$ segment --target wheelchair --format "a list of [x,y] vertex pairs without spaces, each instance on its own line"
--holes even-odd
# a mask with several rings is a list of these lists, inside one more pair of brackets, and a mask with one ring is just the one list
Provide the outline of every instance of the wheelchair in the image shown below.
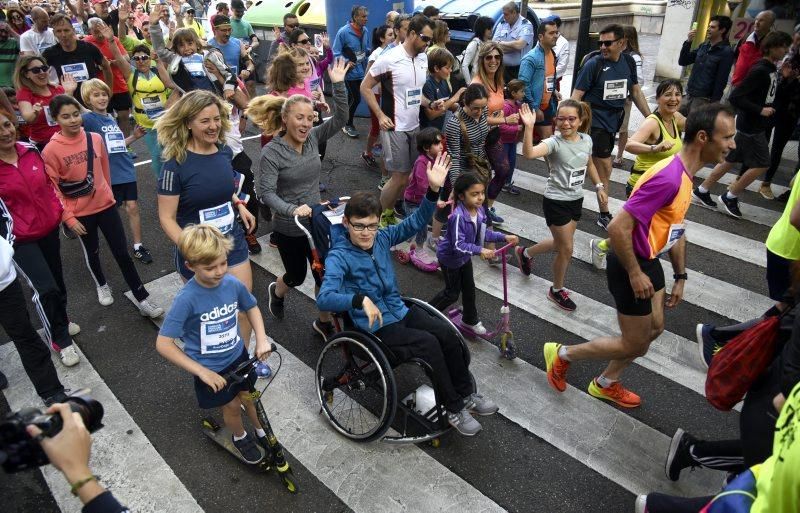
[[[371,442],[377,440],[395,444],[421,443],[428,442],[435,447],[439,446],[439,438],[452,428],[449,424],[446,411],[430,365],[420,358],[401,359],[375,335],[357,328],[346,313],[338,313],[333,315],[336,333],[327,340],[321,351],[315,367],[315,384],[321,412],[336,431],[355,442]],[[295,218],[296,223],[306,235],[312,250],[313,259],[312,268],[322,273],[324,258],[330,243],[330,224],[340,222],[331,212],[343,212],[343,204],[334,203],[314,207],[312,215],[312,234]],[[461,344],[462,354],[468,367],[471,353],[464,337],[447,316],[420,299],[403,297],[406,306],[416,305],[429,315],[446,324]],[[430,382],[421,384],[400,399],[397,369],[415,367],[420,368]],[[476,380],[471,375],[474,389]]]

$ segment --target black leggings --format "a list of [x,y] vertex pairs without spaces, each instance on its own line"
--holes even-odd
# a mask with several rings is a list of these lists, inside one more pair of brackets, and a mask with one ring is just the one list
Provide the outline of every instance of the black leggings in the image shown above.
[[37,240],[28,242],[15,243],[14,260],[18,267],[20,277],[24,279],[33,291],[32,300],[48,341],[56,351],[65,348],[72,344],[72,340],[68,333],[67,294],[64,282],[60,249],[59,229],[57,225],[54,230]]
[[431,366],[435,386],[443,395],[442,399],[448,411],[457,412],[463,408],[465,398],[475,391],[464,353],[463,344],[447,323],[431,315],[417,305],[412,305],[404,318],[397,322],[381,328],[374,333],[394,354],[401,361],[406,361],[413,357],[420,358]]
[[33,384],[38,395],[45,399],[64,389],[59,379],[51,359],[49,351],[36,332],[30,321],[22,289],[18,280],[15,280],[0,292],[0,324],[17,349],[24,369]]
[[105,210],[91,215],[77,217],[86,230],[86,235],[79,236],[83,248],[87,264],[98,288],[107,284],[101,265],[99,254],[99,241],[98,230],[102,232],[130,290],[137,301],[145,300],[149,295],[141,281],[132,259],[128,252],[128,245],[124,229],[115,205]]
[[[312,255],[310,246],[308,240],[305,236],[292,236],[273,231],[272,236],[272,241],[277,245],[281,260],[286,271],[282,277],[285,284],[290,288],[294,288],[304,283],[308,267],[307,264],[312,262]],[[318,273],[312,270],[312,275],[317,287],[321,286],[322,280]]]
[[[776,173],[781,162],[783,150],[790,139],[797,125],[797,118],[792,118],[784,119],[780,115],[776,119],[770,157],[771,157],[771,162],[763,182],[771,183]],[[798,149],[798,158],[800,161],[800,146]]]
[[457,301],[460,295],[462,296],[463,314],[462,320],[467,324],[474,325],[478,322],[475,287],[472,264],[470,259],[463,266],[456,268],[441,267],[445,282],[445,288],[436,295],[429,303],[435,308],[442,311]]
[[246,153],[242,151],[234,157],[231,163],[234,170],[242,173],[244,180],[241,188],[242,192],[250,196],[246,205],[247,210],[255,217],[255,227],[251,233],[255,234],[258,228],[259,208],[259,203],[256,197],[254,186],[254,174],[252,170],[252,161]]
[[348,117],[347,126],[353,126],[353,119],[357,108],[361,100],[360,88],[361,80],[346,80],[345,83],[347,89],[348,95],[349,116]]

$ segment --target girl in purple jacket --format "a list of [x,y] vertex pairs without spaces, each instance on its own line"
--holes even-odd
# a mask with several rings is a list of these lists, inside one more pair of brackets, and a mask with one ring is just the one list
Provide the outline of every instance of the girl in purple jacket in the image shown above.
[[458,300],[459,296],[463,294],[463,323],[477,334],[486,334],[486,329],[479,320],[477,313],[475,287],[471,259],[472,255],[480,255],[482,259],[488,260],[496,256],[493,249],[483,248],[484,243],[509,243],[518,244],[519,240],[517,236],[495,232],[487,228],[485,212],[482,206],[485,199],[485,186],[478,176],[472,173],[463,173],[457,178],[453,187],[453,196],[457,202],[454,210],[448,219],[446,237],[440,240],[437,250],[437,255],[445,281],[445,288],[430,301],[431,306],[443,310]]

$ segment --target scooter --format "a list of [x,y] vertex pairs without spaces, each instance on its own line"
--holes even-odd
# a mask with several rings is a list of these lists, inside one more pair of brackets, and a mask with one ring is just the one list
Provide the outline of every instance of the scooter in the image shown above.
[[[280,369],[280,365],[271,378],[260,392],[251,384],[249,390],[250,398],[254,403],[259,421],[266,434],[266,445],[259,444],[258,450],[262,455],[261,460],[256,465],[262,472],[266,472],[274,468],[285,486],[290,493],[296,493],[298,490],[293,478],[293,473],[285,457],[284,452],[273,431],[265,410],[260,400],[259,400]],[[202,431],[212,440],[245,464],[252,465],[244,460],[232,441],[232,434],[229,429],[220,425],[214,418],[207,417],[202,420]],[[236,369],[222,376],[229,383],[243,383],[255,369],[258,359],[254,357],[239,365]],[[276,346],[272,344],[271,351],[281,356],[276,351]]]
[[[474,339],[481,338],[497,346],[503,358],[510,360],[516,359],[516,350],[513,338],[513,334],[510,328],[510,309],[508,301],[507,268],[507,261],[506,254],[514,245],[508,244],[495,251],[495,254],[500,257],[502,264],[503,290],[503,304],[500,309],[501,318],[493,331],[488,331],[484,334],[477,334],[462,322],[463,309],[459,306],[448,311],[448,316],[453,323],[465,337]],[[499,343],[495,343],[495,338],[500,335]]]

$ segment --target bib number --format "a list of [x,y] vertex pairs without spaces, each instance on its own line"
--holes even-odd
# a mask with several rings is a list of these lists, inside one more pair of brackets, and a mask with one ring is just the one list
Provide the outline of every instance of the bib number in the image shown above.
[[203,209],[199,211],[200,224],[208,224],[216,227],[224,234],[228,233],[232,230],[235,217],[230,202],[225,203],[208,209]]
[[43,106],[42,111],[44,114],[48,126],[57,126],[57,122],[53,119],[50,111],[49,106]]
[[106,144],[109,154],[123,153],[127,152],[127,147],[126,147],[124,134],[120,132],[108,132],[104,134]]
[[164,111],[164,106],[158,96],[151,97],[144,97],[141,99],[144,111],[148,119],[154,120],[161,115]]
[[667,240],[665,245],[659,253],[659,256],[665,254],[684,236],[685,232],[685,226],[684,222],[679,224],[672,224],[669,229],[668,236]]
[[205,321],[201,322],[200,340],[201,344],[201,354],[210,354],[227,352],[235,348],[239,339],[237,314],[235,312],[230,315],[222,319],[211,321]]
[[619,80],[608,80],[604,82],[603,93],[603,100],[609,101],[610,100],[623,100],[627,98],[627,79],[623,79]]
[[88,69],[85,63],[77,63],[73,64],[66,64],[61,66],[62,74],[71,74],[76,82],[81,82],[89,80],[91,78],[89,75]]
[[415,88],[413,89],[407,89],[405,97],[405,105],[406,109],[412,108],[421,105],[422,92],[421,88]]
[[587,168],[586,166],[578,168],[571,171],[569,181],[569,187],[572,188],[578,187],[582,187],[584,183]]
[[184,61],[185,67],[191,76],[196,77],[201,77],[205,76],[204,67],[202,60],[198,61]]
[[546,92],[551,93],[554,91],[555,80],[555,76],[547,76],[545,79],[545,88]]
[[777,80],[777,73],[771,73],[770,76],[771,81],[769,89],[767,95],[765,99],[765,105],[769,105],[773,104],[776,96]]

